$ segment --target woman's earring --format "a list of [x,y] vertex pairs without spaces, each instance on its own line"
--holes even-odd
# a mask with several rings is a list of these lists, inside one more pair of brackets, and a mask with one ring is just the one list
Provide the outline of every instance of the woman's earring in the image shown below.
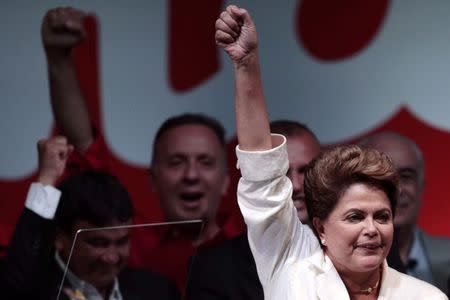
[[324,245],[326,245],[326,240],[324,239],[321,240],[322,245],[326,246]]

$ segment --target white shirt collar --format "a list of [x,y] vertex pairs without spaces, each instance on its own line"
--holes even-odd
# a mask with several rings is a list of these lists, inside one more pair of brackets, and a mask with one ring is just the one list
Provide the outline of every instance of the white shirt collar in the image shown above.
[[[77,296],[73,297],[72,295],[73,300],[104,300],[100,294],[94,286],[87,282],[79,278],[72,272],[68,268],[66,278],[70,284],[73,290],[71,291],[66,291],[66,294],[73,292]],[[118,279],[115,277],[113,288],[109,297],[108,300],[123,300],[119,287]],[[55,259],[58,265],[64,273],[66,265],[62,259],[57,251],[55,251]],[[69,295],[69,299],[71,296]]]

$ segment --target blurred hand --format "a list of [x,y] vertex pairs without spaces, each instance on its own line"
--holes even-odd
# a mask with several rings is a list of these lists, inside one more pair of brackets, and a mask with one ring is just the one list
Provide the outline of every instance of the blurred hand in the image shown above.
[[83,20],[87,13],[77,9],[69,7],[58,7],[48,11],[44,17],[42,22],[41,31],[43,45],[47,55],[50,58],[61,58],[69,56],[72,48],[79,44],[85,38],[86,34],[83,23]]
[[238,63],[242,61],[251,54],[257,50],[257,34],[255,25],[248,12],[244,9],[231,4],[220,15],[215,24],[216,30],[215,38],[217,44],[224,48],[224,49],[233,61],[233,62]]
[[39,161],[38,174],[38,179],[37,181],[45,185],[55,185],[58,179],[63,175],[67,160],[69,156],[73,150],[73,146],[68,143],[66,138],[62,136],[58,136],[47,139],[39,140],[37,144]]

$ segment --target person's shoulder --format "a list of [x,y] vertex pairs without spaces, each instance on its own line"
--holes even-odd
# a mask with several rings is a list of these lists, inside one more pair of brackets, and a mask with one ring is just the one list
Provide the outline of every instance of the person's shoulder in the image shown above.
[[433,264],[444,262],[450,262],[450,258],[448,254],[450,250],[450,238],[442,236],[431,235],[419,229],[418,229],[421,240],[426,250],[431,261],[434,262]]
[[203,248],[198,250],[195,256],[196,259],[203,260],[217,260],[218,256],[222,258],[222,261],[230,259],[235,259],[253,257],[251,253],[250,247],[248,241],[247,234],[244,233],[235,237],[226,240],[212,246]]
[[421,230],[419,230],[419,231],[423,238],[425,242],[429,242],[442,244],[445,245],[450,246],[450,238],[445,236],[432,235],[425,232]]
[[240,251],[242,249],[249,249],[247,235],[243,234],[238,236],[237,236],[214,245],[209,247],[203,248],[198,251],[196,256],[202,258],[215,257],[224,253],[228,253],[236,251]]
[[448,299],[446,295],[438,288],[434,286],[429,283],[406,274],[399,272],[393,268],[389,267],[390,279],[388,284],[392,286],[393,290],[394,290],[401,295],[406,299],[410,299],[410,295],[414,299]]
[[210,247],[200,249],[196,254],[191,257],[191,266],[193,270],[209,273],[219,272],[218,276],[227,276],[224,274],[229,274],[235,272],[233,269],[243,270],[255,268],[252,254],[248,242],[247,235],[243,234]]
[[142,283],[143,286],[148,287],[152,287],[156,286],[161,287],[175,287],[175,283],[170,279],[158,274],[142,269],[135,268],[131,268],[127,267],[120,273],[118,277],[120,285],[123,286],[129,284],[136,286]]
[[174,300],[180,300],[180,293],[174,281],[161,275],[146,270],[131,268],[126,268],[118,275],[119,286],[124,299],[149,299]]

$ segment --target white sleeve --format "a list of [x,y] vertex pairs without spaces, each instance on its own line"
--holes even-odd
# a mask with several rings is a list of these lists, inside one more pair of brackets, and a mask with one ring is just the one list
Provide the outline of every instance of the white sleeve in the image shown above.
[[292,199],[292,183],[285,175],[289,166],[286,148],[286,139],[282,136],[272,135],[273,140],[282,140],[280,145],[266,151],[245,151],[235,148],[238,159],[238,166],[241,170],[242,177],[238,185],[238,202],[245,221],[247,225],[249,242],[257,267],[261,283],[264,285],[287,263],[308,257],[319,249],[319,243],[311,229],[299,221]]
[[45,186],[40,183],[32,183],[29,189],[25,203],[25,207],[29,209],[40,216],[46,219],[53,219],[58,206],[61,193],[60,191],[52,186]]

